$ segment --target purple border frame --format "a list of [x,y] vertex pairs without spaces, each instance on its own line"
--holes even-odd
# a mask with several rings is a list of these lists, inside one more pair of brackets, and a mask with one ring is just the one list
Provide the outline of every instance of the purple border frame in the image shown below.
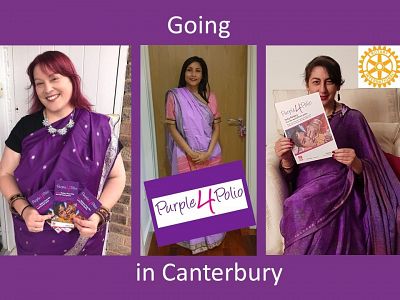
[[[400,2],[393,0],[372,4],[339,0],[334,2],[308,1],[272,1],[252,0],[244,2],[223,2],[205,0],[190,7],[187,1],[180,0],[163,2],[121,0],[97,2],[75,0],[56,2],[48,0],[32,1],[15,0],[2,3],[0,15],[4,28],[0,36],[0,45],[37,45],[56,44],[63,45],[132,44],[132,94],[133,98],[132,149],[132,237],[132,257],[0,257],[0,299],[41,299],[55,294],[59,300],[74,297],[93,299],[136,299],[187,298],[195,299],[214,298],[228,299],[301,298],[313,299],[330,298],[350,298],[354,299],[398,297],[398,268],[400,257],[396,256],[355,257],[317,256],[310,257],[300,256],[294,257],[264,256],[265,246],[265,200],[265,81],[265,45],[347,45],[400,44],[399,25]],[[255,44],[258,48],[257,94],[258,102],[258,135],[257,238],[257,257],[140,257],[139,219],[140,161],[140,67],[139,44],[189,45]],[[165,282],[160,277],[161,267],[169,262],[173,262],[180,267],[193,267],[207,265],[215,267],[232,266],[235,261],[246,267],[284,267],[281,284],[275,287],[270,283],[230,282]],[[208,35],[173,36],[166,31],[167,18],[175,14],[194,19],[199,15],[218,20],[231,19],[231,38],[224,40]],[[154,268],[158,275],[153,282],[136,282],[136,264]]]

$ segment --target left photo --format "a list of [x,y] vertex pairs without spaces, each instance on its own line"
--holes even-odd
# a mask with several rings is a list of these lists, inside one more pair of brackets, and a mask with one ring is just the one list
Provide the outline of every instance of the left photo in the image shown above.
[[0,46],[0,148],[1,152],[0,171],[0,211],[1,255],[131,255],[130,160],[131,136],[130,128],[131,94],[131,58],[129,46]]

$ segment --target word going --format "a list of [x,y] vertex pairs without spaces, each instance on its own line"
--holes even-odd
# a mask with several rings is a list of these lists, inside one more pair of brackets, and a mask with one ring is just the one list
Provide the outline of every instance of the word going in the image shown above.
[[180,34],[185,33],[190,35],[195,34],[212,34],[216,35],[218,31],[218,37],[222,39],[230,38],[230,32],[226,29],[228,29],[231,21],[225,20],[220,21],[219,23],[213,20],[204,20],[203,22],[203,17],[200,15],[197,21],[191,20],[184,21],[181,16],[172,16],[168,21],[168,30],[173,34]]

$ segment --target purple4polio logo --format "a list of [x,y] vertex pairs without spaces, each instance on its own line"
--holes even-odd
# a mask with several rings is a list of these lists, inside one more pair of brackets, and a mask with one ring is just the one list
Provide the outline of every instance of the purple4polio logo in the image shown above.
[[250,200],[241,162],[239,161],[197,171],[164,178],[145,182],[146,190],[157,240],[159,246],[216,233],[250,226],[255,224]]
[[171,194],[152,199],[152,203],[158,227],[164,227],[223,214],[248,208],[242,179],[236,180],[190,190],[178,193]]

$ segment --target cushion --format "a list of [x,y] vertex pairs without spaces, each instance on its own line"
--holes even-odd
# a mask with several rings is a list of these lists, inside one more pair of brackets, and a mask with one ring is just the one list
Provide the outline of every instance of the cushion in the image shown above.
[[369,123],[372,122],[384,122],[397,123],[400,121],[399,114],[399,107],[397,93],[396,89],[344,89],[340,91],[341,97],[341,101],[352,108],[361,111]]
[[384,152],[385,155],[394,172],[399,180],[400,180],[400,157],[395,156],[389,153]]
[[288,187],[281,174],[278,166],[279,160],[275,154],[274,149],[274,145],[268,145],[266,148],[266,255],[279,255],[283,253],[284,244],[282,236],[280,232],[280,221],[282,217],[283,202],[288,196]]
[[396,155],[395,146],[396,141],[399,137],[400,125],[399,123],[391,123],[375,122],[369,123],[369,124],[379,145],[384,152],[390,153]]

